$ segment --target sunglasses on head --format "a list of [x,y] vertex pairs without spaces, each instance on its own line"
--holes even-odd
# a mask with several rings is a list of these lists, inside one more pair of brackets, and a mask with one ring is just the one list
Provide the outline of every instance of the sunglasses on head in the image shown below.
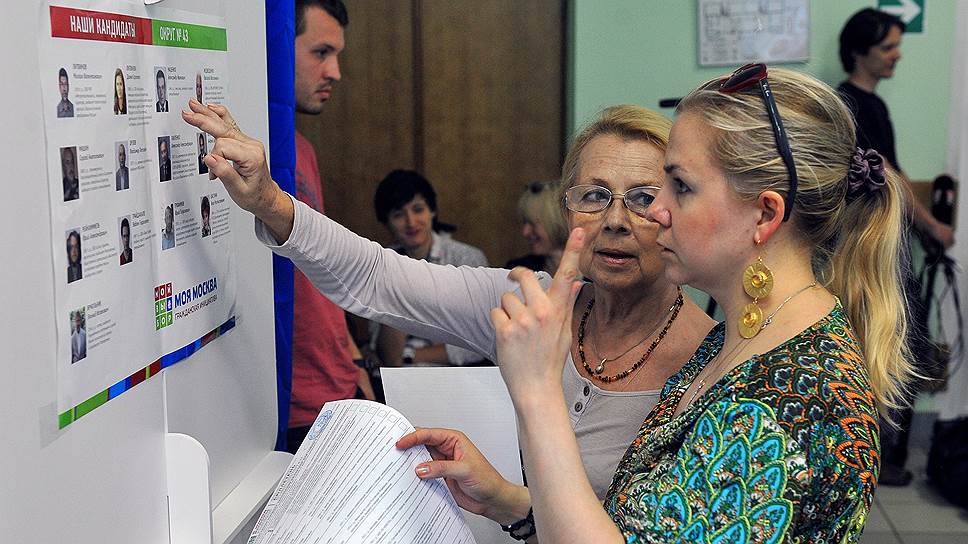
[[719,86],[719,92],[726,94],[736,93],[757,85],[766,107],[767,113],[771,123],[778,152],[785,164],[788,174],[790,187],[788,196],[785,200],[785,205],[783,221],[787,221],[791,214],[798,187],[798,177],[788,139],[767,79],[767,65],[760,63],[752,63],[738,69]]

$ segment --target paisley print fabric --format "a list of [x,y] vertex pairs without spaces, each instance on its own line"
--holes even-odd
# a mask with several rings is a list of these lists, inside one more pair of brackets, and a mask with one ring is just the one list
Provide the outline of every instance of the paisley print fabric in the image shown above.
[[659,403],[647,418],[618,467],[604,505],[629,543],[782,543],[857,542],[870,509],[879,465],[877,415],[860,348],[839,301],[831,313],[808,329],[765,354],[754,357],[733,369],[677,418],[672,418],[678,404],[697,375],[722,347],[725,329],[723,323],[712,330],[691,360],[665,384]]

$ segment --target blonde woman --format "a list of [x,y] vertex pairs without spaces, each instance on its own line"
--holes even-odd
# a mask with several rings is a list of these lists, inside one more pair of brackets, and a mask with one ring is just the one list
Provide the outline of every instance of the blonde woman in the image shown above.
[[460,432],[436,429],[420,430],[403,438],[397,447],[428,443],[437,460],[416,467],[421,478],[446,477],[460,503],[505,525],[520,538],[534,535],[547,542],[857,542],[871,507],[879,466],[877,415],[898,402],[909,371],[898,264],[903,208],[901,182],[874,151],[857,149],[852,116],[834,91],[814,78],[786,70],[767,71],[765,65],[750,65],[704,84],[681,101],[665,158],[666,182],[646,215],[656,224],[668,281],[688,283],[709,292],[725,310],[726,320],[711,331],[690,361],[664,385],[662,395],[620,463],[602,507],[588,486],[555,376],[574,330],[571,318],[579,256],[590,237],[579,229],[572,234],[554,282],[547,293],[527,274],[516,272],[524,300],[508,295],[493,313],[499,363],[517,412],[524,461],[528,469],[529,497],[500,479]]
[[568,234],[568,227],[562,212],[563,207],[560,199],[559,184],[555,181],[537,181],[527,185],[518,202],[518,210],[522,224],[522,235],[528,243],[530,254],[507,261],[505,268],[512,269],[518,266],[523,266],[535,271],[544,271],[554,275],[557,268]]

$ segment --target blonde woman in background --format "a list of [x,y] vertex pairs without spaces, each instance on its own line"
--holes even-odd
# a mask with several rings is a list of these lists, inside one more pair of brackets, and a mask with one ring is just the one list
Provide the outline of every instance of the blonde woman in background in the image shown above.
[[544,271],[553,275],[557,268],[568,234],[568,227],[563,214],[563,206],[561,200],[557,181],[539,181],[528,184],[518,202],[518,210],[522,223],[522,235],[528,243],[530,254],[507,261],[505,268],[510,269],[521,266],[537,271]]

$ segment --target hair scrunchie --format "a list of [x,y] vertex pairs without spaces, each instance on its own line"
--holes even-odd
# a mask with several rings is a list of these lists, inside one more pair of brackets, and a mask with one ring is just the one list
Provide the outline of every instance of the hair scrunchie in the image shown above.
[[874,149],[864,150],[858,147],[851,156],[847,178],[848,186],[846,197],[848,203],[861,196],[872,194],[883,189],[886,184],[885,166],[883,157]]

